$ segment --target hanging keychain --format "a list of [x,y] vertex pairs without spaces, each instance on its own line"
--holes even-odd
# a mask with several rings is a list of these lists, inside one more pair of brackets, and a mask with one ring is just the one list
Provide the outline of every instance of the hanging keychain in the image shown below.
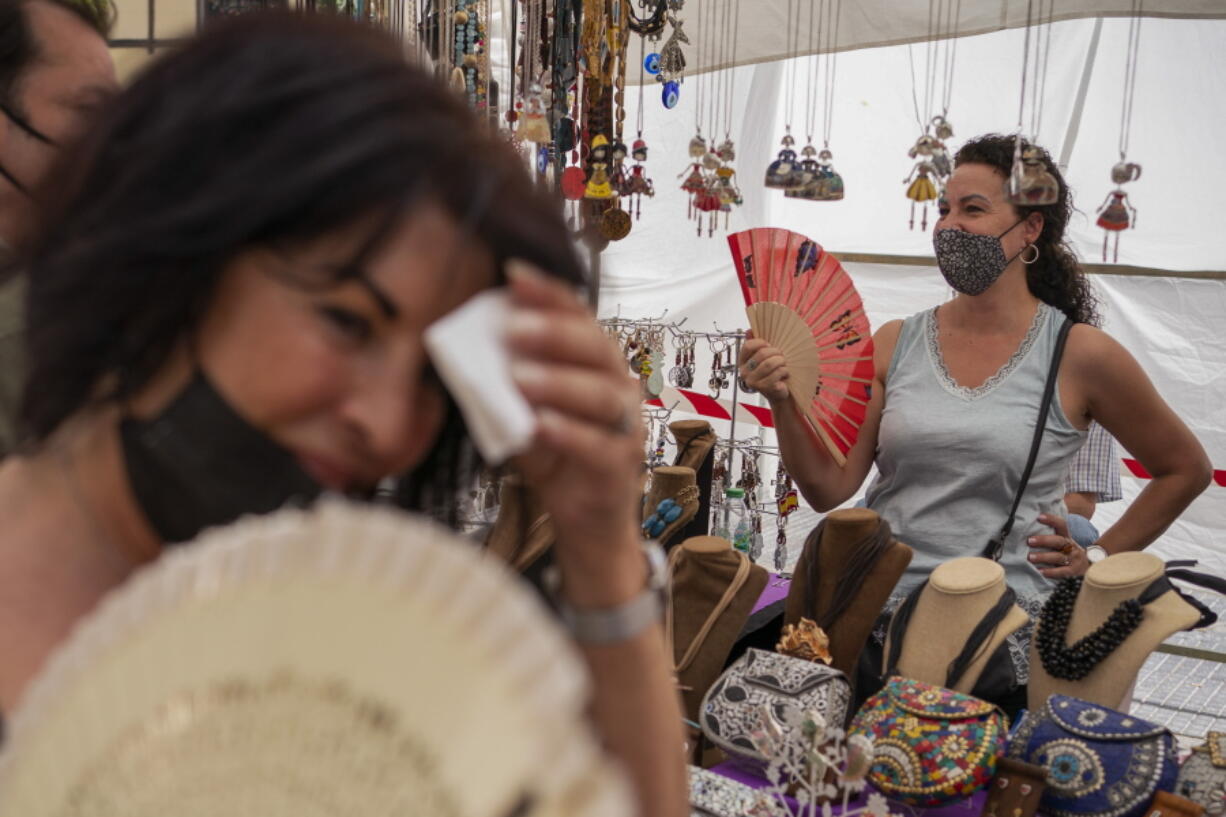
[[790,515],[798,509],[799,505],[798,493],[793,486],[792,479],[785,469],[782,458],[780,456],[774,483],[777,517],[776,521],[777,527],[776,548],[774,554],[774,566],[776,572],[782,574],[786,567],[788,559],[786,530]]
[[711,397],[717,399],[721,396],[722,390],[725,386],[722,359],[724,349],[722,345],[717,345],[723,342],[715,339],[710,340],[713,352],[712,372],[708,382],[708,386],[711,392]]
[[755,506],[751,511],[751,529],[752,527],[749,555],[752,562],[757,563],[764,551],[764,541],[762,533],[762,514]]

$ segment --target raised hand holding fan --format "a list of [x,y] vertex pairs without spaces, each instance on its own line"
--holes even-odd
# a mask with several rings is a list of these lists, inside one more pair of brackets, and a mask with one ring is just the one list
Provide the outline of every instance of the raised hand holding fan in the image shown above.
[[747,307],[748,320],[754,335],[781,351],[787,363],[789,393],[815,433],[839,465],[843,465],[865,419],[874,373],[872,333],[859,296],[841,263],[813,240],[791,231],[774,228],[756,228],[731,235],[728,240]]
[[576,653],[539,602],[493,557],[485,558],[465,540],[419,518],[338,501],[317,503],[314,509],[247,518],[167,554],[106,598],[47,664],[14,713],[0,760],[0,816],[11,817],[290,817],[462,815],[469,817],[623,817],[633,812],[625,782],[607,763],[586,726],[587,675]]

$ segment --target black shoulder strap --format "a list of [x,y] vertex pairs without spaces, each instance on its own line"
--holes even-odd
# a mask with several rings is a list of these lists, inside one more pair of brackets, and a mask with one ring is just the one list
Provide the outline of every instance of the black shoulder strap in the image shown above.
[[891,619],[888,629],[888,643],[889,651],[885,658],[883,678],[887,679],[896,674],[897,664],[901,654],[902,641],[919,598],[928,583],[927,579],[912,592],[896,610]]
[[1058,333],[1040,406],[1038,418],[1034,433],[1028,458],[1007,519],[999,533],[989,541],[982,554],[984,557],[999,561],[1003,551],[1004,543],[1012,529],[1017,511],[1031,475],[1041,443],[1057,381],[1057,377],[1067,337],[1073,323],[1066,318]]

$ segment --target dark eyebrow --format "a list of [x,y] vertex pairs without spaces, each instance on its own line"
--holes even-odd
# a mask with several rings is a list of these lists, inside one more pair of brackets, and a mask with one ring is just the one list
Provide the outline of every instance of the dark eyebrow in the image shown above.
[[989,198],[980,194],[970,194],[960,198],[959,203],[964,205],[973,199],[980,199],[990,205],[991,201]]
[[353,278],[362,285],[375,302],[380,310],[389,321],[399,319],[400,311],[390,297],[362,271]]

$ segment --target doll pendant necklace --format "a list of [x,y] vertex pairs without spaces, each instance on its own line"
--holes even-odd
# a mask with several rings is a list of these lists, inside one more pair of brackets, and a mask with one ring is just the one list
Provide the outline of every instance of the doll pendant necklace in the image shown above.
[[[809,52],[815,52],[811,58],[813,67],[808,79],[806,117],[808,137],[806,146],[801,150],[800,185],[785,192],[785,197],[816,201],[839,201],[844,196],[844,182],[833,166],[833,155],[829,147],[832,125],[838,24],[841,14],[841,0],[821,0],[810,6]],[[822,118],[823,147],[820,152],[814,147],[814,135],[819,111]],[[817,42],[814,41],[814,17],[818,19],[820,30]]]
[[1111,180],[1116,186],[1107,196],[1097,211],[1097,225],[1105,230],[1102,255],[1104,263],[1108,261],[1108,245],[1114,236],[1114,244],[1111,261],[1118,264],[1120,235],[1124,230],[1136,227],[1136,212],[1123,189],[1124,184],[1139,179],[1141,175],[1141,165],[1127,161],[1133,107],[1141,17],[1141,0],[1134,0],[1129,26],[1129,33],[1124,76],[1124,88],[1119,146],[1119,160],[1111,169]]
[[[928,230],[928,206],[939,199],[952,168],[947,142],[954,134],[948,120],[956,58],[957,33],[960,16],[961,0],[929,0],[929,35],[925,58],[923,84],[923,104],[921,108],[912,49],[908,45],[908,55],[914,111],[921,133],[907,155],[914,163],[903,184],[907,185],[905,195],[911,201],[909,227],[915,229],[917,205],[920,210],[920,230]],[[931,115],[934,100],[942,106],[939,114]],[[941,81],[939,98],[937,94],[938,75]]]
[[[1014,159],[1007,187],[1009,200],[1017,206],[1042,206],[1056,203],[1059,196],[1059,185],[1055,178],[1045,167],[1042,150],[1037,146],[1042,123],[1042,99],[1044,95],[1049,57],[1054,0],[1048,0],[1046,27],[1041,34],[1036,27],[1042,22],[1044,0],[1038,0],[1039,7],[1032,23],[1033,0],[1028,0],[1018,127]],[[1023,147],[1024,116],[1028,89],[1030,93],[1030,144]],[[1031,44],[1033,34],[1033,60]]]
[[804,183],[802,165],[794,148],[796,143],[792,133],[792,124],[794,120],[797,65],[798,61],[801,6],[800,0],[788,0],[786,41],[788,58],[786,66],[787,75],[785,91],[785,133],[780,142],[781,148],[776,157],[769,165],[765,175],[764,184],[767,188],[787,190],[799,189]]

